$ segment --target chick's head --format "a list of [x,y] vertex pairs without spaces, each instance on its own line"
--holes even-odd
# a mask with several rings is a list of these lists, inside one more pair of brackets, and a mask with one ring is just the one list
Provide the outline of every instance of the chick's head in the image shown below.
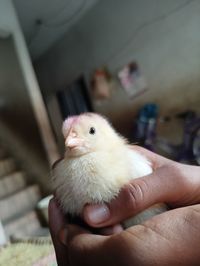
[[66,119],[63,124],[62,130],[65,141],[66,151],[69,156],[74,157],[83,155],[92,152],[99,151],[112,150],[113,147],[117,147],[117,145],[124,143],[124,139],[118,135],[106,119],[99,115],[94,113],[85,113],[78,116],[72,116]]

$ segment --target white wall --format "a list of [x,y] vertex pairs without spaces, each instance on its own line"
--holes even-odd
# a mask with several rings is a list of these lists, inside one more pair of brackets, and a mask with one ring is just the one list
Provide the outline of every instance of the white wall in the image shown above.
[[86,14],[71,30],[68,34],[42,57],[35,64],[39,80],[42,88],[47,97],[51,96],[55,90],[63,87],[74,79],[81,73],[90,73],[97,67],[106,64],[115,75],[119,68],[132,60],[137,60],[148,82],[149,88],[147,92],[133,100],[129,100],[125,94],[120,88],[116,89],[110,102],[104,104],[99,110],[105,113],[120,124],[121,128],[128,128],[138,107],[147,102],[155,102],[159,104],[161,109],[161,114],[175,113],[183,109],[192,108],[200,112],[200,36],[199,32],[200,26],[200,1],[196,0],[186,1],[188,0],[127,0],[123,1],[119,0],[110,0],[106,1],[101,1]]
[[21,167],[26,172],[30,181],[38,182],[44,184],[46,180],[44,179],[49,171],[47,157],[40,137],[38,128],[31,104],[30,98],[24,80],[15,50],[12,38],[0,39],[0,113],[0,149],[3,148],[20,163],[17,167]]
[[13,0],[0,0],[0,29],[4,30],[10,33],[13,38],[14,44],[21,69],[25,84],[27,90],[32,104],[33,109],[42,139],[44,143],[49,161],[51,163],[57,159],[58,155],[57,148],[54,141],[46,112],[42,99],[40,91],[33,69],[27,48],[18,21],[12,1]]

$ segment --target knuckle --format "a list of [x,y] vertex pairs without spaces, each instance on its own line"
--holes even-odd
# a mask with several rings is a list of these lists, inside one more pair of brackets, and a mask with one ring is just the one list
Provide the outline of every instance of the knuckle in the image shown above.
[[142,182],[137,182],[133,183],[130,183],[127,187],[127,203],[129,207],[133,210],[136,210],[140,208],[142,201],[143,203],[144,197],[144,186]]
[[168,173],[170,168],[170,175],[167,177],[171,178],[170,180],[172,184],[176,183],[176,186],[182,189],[182,191],[188,188],[190,182],[189,181],[189,180],[185,174],[185,166],[179,163],[173,162],[175,163],[171,163],[167,170]]

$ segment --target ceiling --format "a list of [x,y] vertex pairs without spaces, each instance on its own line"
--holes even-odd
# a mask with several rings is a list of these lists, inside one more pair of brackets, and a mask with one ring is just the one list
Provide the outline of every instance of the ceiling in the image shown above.
[[99,0],[55,0],[13,0],[26,41],[31,55],[34,61],[36,60],[61,38],[72,26],[75,23]]

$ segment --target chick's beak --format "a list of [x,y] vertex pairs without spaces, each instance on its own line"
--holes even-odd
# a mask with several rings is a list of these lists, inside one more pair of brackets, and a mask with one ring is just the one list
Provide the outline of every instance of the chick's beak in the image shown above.
[[67,138],[65,140],[65,145],[66,147],[71,149],[82,145],[83,144],[83,140],[79,138],[74,134],[69,134]]

